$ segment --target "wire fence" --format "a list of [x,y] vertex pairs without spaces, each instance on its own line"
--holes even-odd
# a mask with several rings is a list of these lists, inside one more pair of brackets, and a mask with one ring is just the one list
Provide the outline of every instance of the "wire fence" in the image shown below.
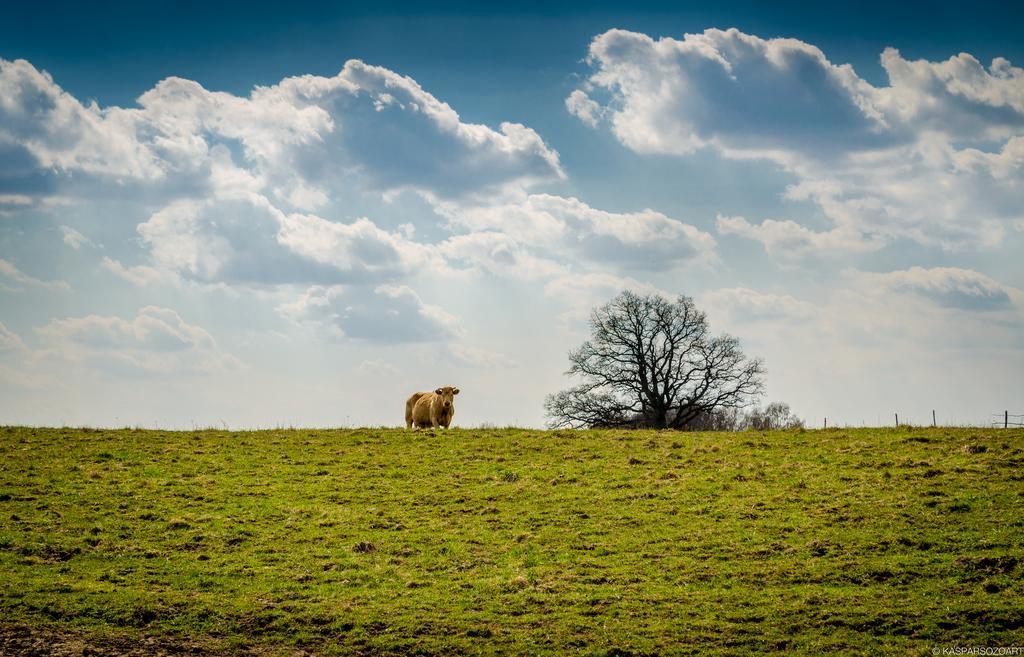
[[1007,411],[1005,411],[1001,414],[993,414],[993,418],[999,418],[992,421],[992,426],[1005,428],[1016,427],[1024,427],[1024,414],[1011,414]]
[[[947,421],[940,424],[937,420],[936,411],[932,410],[930,426],[936,427],[941,426],[973,426],[977,427],[988,426],[995,428],[1015,428],[1024,427],[1024,414],[1011,414],[1008,410],[998,413],[993,413],[989,422],[976,424],[972,423],[963,424],[955,421],[951,423]],[[929,426],[928,422],[921,423],[913,420],[900,420],[900,413],[894,413],[891,420],[896,427],[905,426]],[[829,423],[829,418],[825,417],[823,424],[823,428],[839,428],[842,423],[838,422]],[[884,425],[880,420],[878,426]]]

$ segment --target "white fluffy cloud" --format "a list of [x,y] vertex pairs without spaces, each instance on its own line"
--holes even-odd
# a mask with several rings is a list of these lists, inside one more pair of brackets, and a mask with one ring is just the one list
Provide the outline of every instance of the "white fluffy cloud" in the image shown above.
[[785,262],[795,261],[813,255],[829,255],[839,253],[863,253],[878,249],[881,244],[877,238],[870,238],[861,233],[846,226],[837,227],[828,231],[815,231],[791,220],[765,220],[759,224],[752,224],[742,217],[727,217],[719,215],[716,222],[718,232],[723,235],[736,235],[752,239],[761,243],[767,252]]
[[997,56],[987,68],[971,54],[961,53],[939,63],[922,60],[910,61],[903,58],[896,48],[886,48],[881,55],[881,63],[889,78],[890,87],[874,90],[884,111],[907,125],[914,124],[917,130],[924,128],[959,137],[981,137],[999,139],[1018,134],[1024,125],[1024,69],[1013,66],[1009,60]]
[[332,222],[312,214],[283,212],[262,195],[242,192],[229,198],[178,201],[159,211],[137,228],[157,267],[138,266],[130,269],[108,258],[103,266],[126,280],[141,284],[177,277],[200,282],[257,285],[308,284],[326,285],[398,282],[420,275],[455,277],[485,273],[499,278],[541,281],[613,267],[623,270],[668,270],[691,263],[715,262],[715,239],[706,232],[652,210],[629,213],[613,213],[595,209],[574,198],[537,194],[489,205],[472,202],[434,202],[438,212],[448,219],[453,234],[434,244],[414,241],[409,226],[386,232],[365,217],[349,223]]
[[0,352],[6,352],[22,351],[27,348],[19,335],[9,329],[0,321]]
[[[69,178],[76,173],[126,180],[159,182],[167,192],[190,187],[197,191],[240,182],[308,210],[326,201],[325,186],[354,174],[380,190],[419,189],[444,198],[493,193],[504,189],[563,177],[558,156],[533,130],[517,123],[502,123],[497,130],[484,125],[464,123],[452,108],[422,89],[413,79],[351,59],[335,77],[309,75],[285,79],[273,86],[257,88],[247,97],[207,90],[194,81],[170,77],[140,96],[137,108],[86,106],[25,60],[0,61],[0,144],[23,161],[21,173],[51,171]],[[239,148],[234,156],[224,146]]]
[[236,367],[240,364],[235,357],[222,351],[212,336],[203,328],[187,323],[174,310],[153,306],[148,306],[141,309],[134,318],[126,319],[120,317],[95,315],[57,319],[35,330],[45,344],[39,355],[62,358],[75,362],[85,362],[105,368],[127,368],[156,373],[166,373],[188,371],[212,372]]
[[180,282],[180,278],[172,271],[145,265],[127,266],[117,260],[104,256],[101,262],[101,267],[118,277],[136,286],[143,287],[161,283],[176,284]]
[[567,100],[567,108],[590,126],[606,123],[624,145],[638,152],[686,155],[699,148],[711,148],[730,158],[763,158],[781,165],[796,176],[799,182],[784,193],[788,200],[814,202],[835,225],[834,230],[815,232],[786,219],[755,225],[736,219],[718,222],[722,232],[749,236],[785,258],[820,251],[876,249],[901,238],[948,250],[997,247],[1006,227],[1021,225],[1024,190],[1020,139],[1024,136],[1024,70],[999,57],[988,68],[966,53],[943,62],[907,61],[891,47],[881,54],[881,62],[889,78],[889,86],[875,87],[859,77],[851,66],[833,64],[816,46],[794,39],[764,39],[735,30],[711,30],[677,39],[660,38],[613,29],[593,39],[588,59],[594,73]]
[[537,245],[522,242],[505,233],[497,231],[477,231],[472,233],[452,236],[437,246],[437,253],[443,256],[445,263],[444,268],[452,272],[484,272],[503,278],[514,278],[526,280],[544,279],[566,271],[565,265],[535,254],[530,247]]
[[70,291],[70,285],[64,281],[45,281],[29,275],[23,272],[13,263],[0,257],[0,289],[16,292],[24,291],[25,287],[52,290]]
[[599,120],[603,114],[601,106],[596,102],[587,96],[584,91],[577,89],[572,92],[565,100],[566,109],[572,114],[591,127],[596,128]]
[[938,349],[969,354],[990,349],[1008,349],[1017,354],[1024,345],[1024,292],[974,270],[942,267],[931,268],[913,267],[908,269],[884,272],[868,272],[852,269],[844,271],[841,284],[829,291],[827,299],[814,303],[783,293],[763,292],[746,288],[728,288],[710,291],[700,295],[700,301],[712,317],[755,342],[795,352],[813,343],[820,354],[833,350],[837,355],[858,353],[891,354],[910,349]]
[[12,211],[32,204],[32,198],[24,194],[0,194],[0,214],[8,213]]
[[714,290],[701,295],[699,300],[700,306],[718,315],[725,314],[733,324],[752,322],[781,320],[804,321],[814,319],[818,313],[814,304],[795,298],[788,294],[765,293],[746,288],[738,287]]
[[278,312],[296,322],[313,324],[336,338],[344,337],[381,343],[408,343],[442,341],[460,336],[462,332],[457,319],[438,306],[425,303],[413,289],[403,285],[381,285],[376,287],[314,286],[306,290],[296,301],[280,306]]
[[94,102],[86,106],[56,85],[48,73],[38,70],[25,60],[8,61],[0,59],[0,142],[20,146],[38,168],[133,177],[160,177],[163,172],[153,149],[138,138],[144,122],[139,112],[116,107],[101,109]]
[[[794,155],[819,160],[899,145],[914,140],[926,129],[959,138],[982,135],[988,138],[1006,138],[1019,133],[1024,124],[1024,70],[999,57],[987,69],[971,55],[962,53],[944,62],[907,61],[892,47],[881,54],[881,63],[889,77],[889,87],[874,87],[862,79],[849,64],[834,65],[816,46],[790,38],[763,39],[732,28],[687,35],[682,39],[652,37],[623,30],[611,30],[593,39],[587,60],[596,69],[584,89],[574,91],[567,102],[570,111],[591,125],[605,111],[615,133],[623,143],[637,151],[682,154],[709,144],[737,157],[770,157],[788,164]],[[602,106],[587,92],[607,98]]]
[[80,250],[83,245],[94,246],[93,242],[79,231],[69,226],[63,225],[60,228],[62,236],[62,240],[66,245],[75,250]]
[[893,293],[913,295],[930,300],[938,306],[966,311],[1024,311],[1024,293],[1015,288],[1004,285],[985,275],[969,269],[946,267],[927,268],[913,267],[906,270],[881,273],[854,271],[848,272],[848,276],[854,280],[860,288],[878,294]]
[[503,203],[483,205],[455,204],[438,204],[438,211],[456,225],[474,231],[500,230],[518,243],[530,246],[549,257],[577,260],[581,257],[590,262],[642,270],[667,270],[688,263],[714,261],[715,238],[693,226],[650,209],[637,212],[615,213],[594,208],[579,199],[545,194],[533,194]]
[[162,268],[196,281],[254,284],[329,283],[391,279],[407,272],[427,257],[421,248],[399,234],[383,231],[366,218],[346,224],[331,222],[314,215],[283,212],[262,196],[253,194],[231,199],[199,201],[188,200],[176,201],[138,226],[138,231],[156,263]]
[[[794,39],[763,39],[737,31],[710,29],[701,34],[688,34],[681,40],[666,38],[655,40],[646,35],[622,30],[611,30],[593,39],[587,59],[596,70],[586,88],[609,97],[605,104],[613,131],[624,144],[640,152],[685,154],[709,144],[739,156],[754,156],[794,150],[824,154],[878,143],[886,131],[885,119],[873,103],[869,88],[849,66],[834,66],[818,48]],[[592,97],[576,94],[569,109],[591,123],[600,112]]]

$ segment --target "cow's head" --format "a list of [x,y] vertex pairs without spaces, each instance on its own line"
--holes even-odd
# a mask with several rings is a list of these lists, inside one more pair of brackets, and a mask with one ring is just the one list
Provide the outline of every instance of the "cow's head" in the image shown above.
[[453,387],[447,386],[445,387],[438,388],[433,392],[441,398],[443,407],[445,409],[449,409],[453,407],[454,397],[455,395],[459,394],[459,389]]

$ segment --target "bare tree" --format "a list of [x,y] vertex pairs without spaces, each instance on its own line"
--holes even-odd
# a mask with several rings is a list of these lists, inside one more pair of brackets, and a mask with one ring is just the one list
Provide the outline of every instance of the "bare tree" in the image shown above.
[[568,355],[572,365],[566,374],[582,377],[583,384],[547,397],[545,407],[552,427],[603,427],[642,426],[682,428],[699,416],[722,410],[743,408],[762,390],[764,369],[760,360],[746,358],[736,337],[710,335],[705,314],[697,309],[690,297],[680,296],[674,303],[657,295],[642,296],[625,290],[608,303],[594,310],[589,318],[593,337]]

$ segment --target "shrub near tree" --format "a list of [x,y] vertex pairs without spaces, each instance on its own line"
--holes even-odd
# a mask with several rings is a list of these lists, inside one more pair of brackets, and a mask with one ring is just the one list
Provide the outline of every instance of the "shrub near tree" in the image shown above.
[[687,428],[698,419],[740,410],[750,405],[763,389],[764,368],[760,360],[745,357],[737,338],[727,335],[711,335],[705,313],[698,310],[690,297],[680,295],[674,302],[658,295],[641,295],[625,290],[609,302],[593,310],[590,318],[591,338],[569,354],[571,366],[567,374],[579,377],[583,383],[547,397],[545,407],[551,427],[620,427]]
[[699,415],[685,425],[684,429],[698,431],[737,431],[754,430],[758,431],[796,429],[804,427],[804,421],[792,412],[788,404],[780,402],[773,402],[766,407],[754,406],[747,409],[724,409]]
[[802,428],[804,424],[803,420],[791,412],[789,404],[778,402],[773,402],[763,409],[755,408],[746,414],[743,428],[758,430],[773,430]]

